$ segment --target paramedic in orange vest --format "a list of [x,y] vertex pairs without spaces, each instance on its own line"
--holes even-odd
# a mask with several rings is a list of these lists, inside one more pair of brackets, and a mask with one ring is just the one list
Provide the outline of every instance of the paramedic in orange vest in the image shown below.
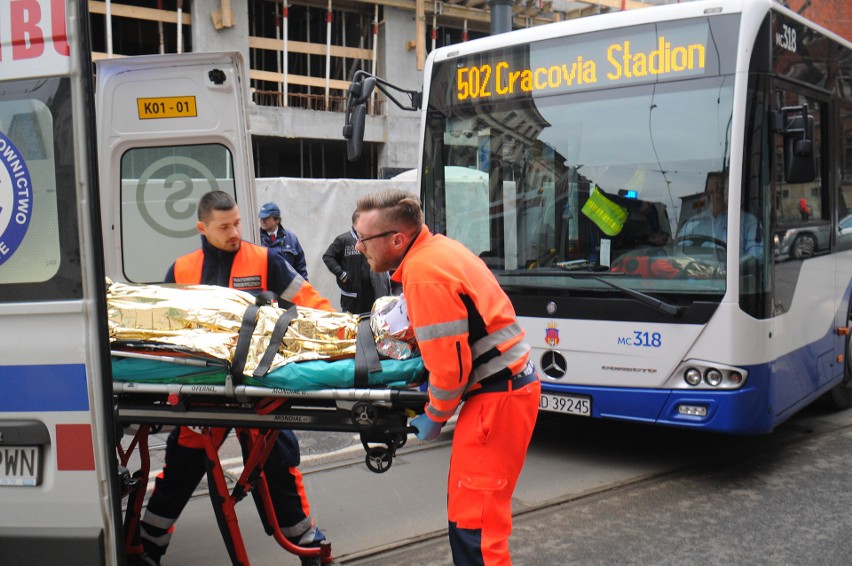
[[450,543],[455,566],[480,565],[507,565],[511,563],[508,541],[512,526],[511,497],[520,474],[539,408],[540,383],[512,305],[486,264],[461,244],[442,235],[433,235],[424,224],[420,201],[415,195],[399,190],[387,190],[362,197],[357,203],[356,248],[365,255],[373,271],[382,272],[396,269],[391,279],[401,283],[407,310],[429,377],[429,400],[424,413],[411,421],[420,440],[433,440],[461,404],[453,439],[448,482],[448,515]]
[[[212,191],[205,194],[199,201],[197,230],[201,233],[201,249],[178,258],[166,275],[165,283],[204,284],[235,288],[254,294],[267,290],[275,291],[281,298],[301,306],[333,311],[331,304],[297,273],[277,251],[242,240],[240,211],[231,195],[221,191]],[[154,490],[141,523],[141,537],[146,556],[142,557],[142,563],[157,564],[168,547],[173,525],[205,473],[205,453],[200,435],[189,428],[180,426],[171,433],[167,441],[164,470],[156,480]],[[296,468],[300,458],[298,442],[293,432],[285,429],[280,431],[275,446],[264,467],[277,518],[283,534],[294,543],[304,546],[316,545],[325,538],[312,519],[300,472]],[[214,428],[214,437],[220,446],[229,430],[224,428]]]

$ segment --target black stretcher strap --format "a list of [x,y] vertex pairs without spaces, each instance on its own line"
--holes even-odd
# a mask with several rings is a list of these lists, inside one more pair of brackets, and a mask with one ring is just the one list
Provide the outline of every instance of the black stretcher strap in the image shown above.
[[297,317],[298,313],[296,306],[290,306],[278,319],[271,333],[269,343],[257,367],[253,373],[253,377],[258,378],[262,377],[268,372],[280,345],[291,321]]
[[231,366],[231,377],[238,383],[242,382],[243,371],[247,360],[247,356],[251,343],[251,339],[255,328],[257,324],[257,315],[260,307],[257,305],[250,305],[245,311],[240,328]]
[[371,327],[369,317],[365,317],[359,322],[357,331],[356,342],[355,369],[354,384],[355,388],[365,388],[369,387],[369,373],[378,372],[382,370]]

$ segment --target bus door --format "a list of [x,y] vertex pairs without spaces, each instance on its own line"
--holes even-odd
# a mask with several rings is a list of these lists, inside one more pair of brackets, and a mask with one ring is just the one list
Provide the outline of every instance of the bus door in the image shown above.
[[107,275],[115,281],[138,283],[160,283],[174,259],[200,247],[196,206],[200,196],[211,190],[226,191],[234,196],[241,208],[244,239],[255,240],[259,231],[247,110],[247,90],[242,59],[238,53],[184,53],[97,61],[97,120],[100,143],[100,176],[103,189],[101,198],[104,227]]
[[76,26],[88,20],[84,2],[33,0],[26,2],[0,2],[0,252],[0,565],[59,564],[97,565],[117,563],[120,501],[115,460],[104,285],[92,116],[94,102],[87,35]]
[[[796,344],[796,338],[808,346],[793,351],[788,357],[788,375],[783,376],[784,386],[776,390],[775,407],[780,412],[800,401],[806,394],[836,380],[843,371],[842,365],[834,362],[837,355],[843,355],[843,340],[833,332],[837,307],[834,303],[836,266],[831,251],[833,214],[829,178],[831,156],[828,147],[828,104],[824,96],[778,80],[773,91],[773,106],[776,112],[785,109],[780,121],[785,130],[775,135],[773,153],[775,159],[772,208],[773,262],[775,284],[773,342],[783,344]],[[803,157],[797,156],[791,148],[804,135],[811,140],[812,152]],[[804,370],[816,367],[816,372]]]

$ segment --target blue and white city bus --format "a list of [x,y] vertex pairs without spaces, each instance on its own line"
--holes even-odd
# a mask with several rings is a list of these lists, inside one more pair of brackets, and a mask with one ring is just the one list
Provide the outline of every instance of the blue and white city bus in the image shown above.
[[[849,331],[852,238],[837,229],[852,204],[852,44],[769,0],[695,2],[590,17],[443,48],[431,54],[424,76],[421,189],[430,228],[463,241],[490,266],[514,302],[543,375],[542,410],[736,433],[765,433],[823,394],[840,408],[852,404]],[[824,231],[829,245],[798,257],[780,254],[780,243],[790,231]],[[452,166],[482,171],[481,183],[451,183],[445,172]],[[806,219],[798,207],[803,198],[812,212]]]
[[[731,433],[766,433],[820,396],[842,409],[852,404],[852,355],[849,337],[852,236],[838,228],[852,206],[852,44],[770,0],[709,0],[600,15],[507,33],[435,50],[427,60],[422,97],[422,146],[419,180],[428,226],[465,243],[489,265],[513,301],[544,379],[541,410]],[[353,88],[344,135],[357,142],[363,112],[357,108],[372,85],[364,78]],[[478,172],[458,182],[459,167]]]

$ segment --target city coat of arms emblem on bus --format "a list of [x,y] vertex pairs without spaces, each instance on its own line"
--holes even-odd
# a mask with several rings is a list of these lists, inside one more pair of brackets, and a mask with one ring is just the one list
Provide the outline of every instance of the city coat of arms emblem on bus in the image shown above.
[[559,330],[555,322],[548,322],[545,335],[545,341],[551,348],[555,348],[559,342]]

